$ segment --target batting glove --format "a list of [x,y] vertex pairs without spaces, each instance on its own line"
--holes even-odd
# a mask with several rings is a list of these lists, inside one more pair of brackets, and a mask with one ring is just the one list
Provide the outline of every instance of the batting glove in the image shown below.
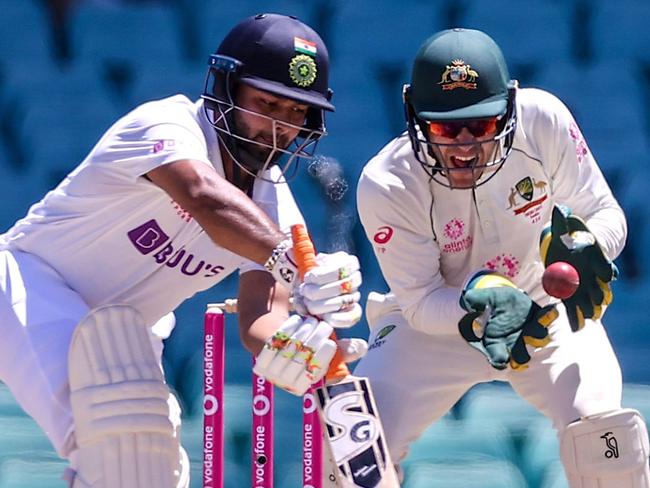
[[548,327],[559,314],[553,304],[542,308],[531,299],[526,293],[519,289],[508,279],[496,273],[488,271],[481,271],[472,276],[461,293],[460,306],[468,312],[458,323],[460,335],[473,347],[485,355],[491,365],[500,371],[508,366],[516,370],[526,369],[531,357],[526,346],[543,347],[550,341]]
[[569,263],[577,270],[580,280],[578,288],[572,296],[563,300],[572,330],[577,331],[583,327],[585,318],[597,320],[602,316],[603,308],[611,302],[613,297],[610,284],[618,275],[618,269],[605,255],[597,240],[580,217],[573,215],[568,207],[554,206],[551,223],[545,227],[540,236],[540,254],[545,267],[557,261],[563,261]]
[[[256,374],[265,377],[268,381],[285,390],[301,397],[305,393],[312,383],[319,381],[326,373],[330,363],[337,349],[337,343],[329,338],[333,330],[330,325],[313,317],[303,318],[298,315],[292,315],[286,320],[275,334],[267,340],[263,349],[257,356],[253,370]],[[344,361],[349,362],[359,359],[367,350],[367,343],[360,339],[343,339],[338,342]]]
[[294,308],[300,315],[312,315],[320,318],[336,328],[349,328],[359,321],[362,315],[362,309],[359,303],[361,294],[358,290],[362,282],[359,263],[356,256],[341,251],[331,254],[320,253],[316,256],[317,266],[306,273],[301,284],[294,290]]

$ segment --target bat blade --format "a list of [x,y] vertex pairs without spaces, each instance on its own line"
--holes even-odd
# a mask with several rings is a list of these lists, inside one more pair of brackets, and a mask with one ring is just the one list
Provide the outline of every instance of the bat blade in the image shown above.
[[398,488],[399,484],[386,444],[383,430],[370,384],[367,378],[350,375],[334,383],[326,384],[316,390],[316,398],[324,428],[323,432],[331,461],[335,466],[331,469],[337,479],[336,483],[339,488]]

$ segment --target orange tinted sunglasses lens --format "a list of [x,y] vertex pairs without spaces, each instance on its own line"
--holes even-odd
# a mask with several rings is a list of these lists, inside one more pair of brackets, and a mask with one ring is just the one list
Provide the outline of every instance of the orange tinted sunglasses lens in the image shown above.
[[462,121],[440,122],[428,122],[428,126],[429,134],[433,136],[449,138],[456,138],[463,128],[467,128],[474,137],[481,137],[496,131],[498,122],[498,117],[493,117],[488,119],[466,120]]

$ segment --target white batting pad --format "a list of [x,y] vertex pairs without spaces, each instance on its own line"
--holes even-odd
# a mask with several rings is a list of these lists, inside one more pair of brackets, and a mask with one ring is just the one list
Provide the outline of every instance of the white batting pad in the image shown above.
[[71,400],[77,446],[74,488],[117,488],[174,487],[187,486],[189,480],[182,473],[182,453],[177,434],[176,412],[150,341],[148,328],[140,314],[128,305],[109,305],[93,310],[81,320],[73,335],[69,355]]
[[638,411],[631,409],[619,410],[585,418],[571,424],[565,430],[561,439],[561,456],[571,488],[650,488],[650,473],[648,465],[648,458],[650,451],[646,424]]

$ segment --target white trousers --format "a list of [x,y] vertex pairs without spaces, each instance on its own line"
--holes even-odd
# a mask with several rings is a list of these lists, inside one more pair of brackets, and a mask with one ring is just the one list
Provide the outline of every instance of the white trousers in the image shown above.
[[[581,331],[572,333],[563,306],[558,306],[560,315],[549,329],[553,339],[546,347],[535,351],[527,369],[523,371],[497,370],[490,366],[484,356],[465,342],[460,335],[430,335],[411,329],[397,308],[384,307],[370,325],[369,352],[360,362],[355,370],[356,375],[369,377],[384,426],[387,442],[394,462],[400,462],[407,454],[409,445],[421,435],[424,430],[448,411],[466,391],[476,384],[496,380],[509,382],[515,391],[553,421],[554,427],[560,431],[571,422],[581,417],[621,408],[622,380],[620,367],[601,323],[588,320]],[[377,334],[389,325],[395,325],[394,329],[382,338],[376,339]]]
[[[80,319],[85,316],[89,308],[79,294],[72,290],[52,268],[35,256],[20,252],[0,251],[0,380],[6,384],[20,405],[38,424],[44,431],[61,457],[67,458],[75,446],[68,377],[68,351],[72,334]],[[168,334],[173,326],[173,314],[168,314],[154,328]],[[162,339],[152,333],[151,339],[159,358],[162,353]]]

